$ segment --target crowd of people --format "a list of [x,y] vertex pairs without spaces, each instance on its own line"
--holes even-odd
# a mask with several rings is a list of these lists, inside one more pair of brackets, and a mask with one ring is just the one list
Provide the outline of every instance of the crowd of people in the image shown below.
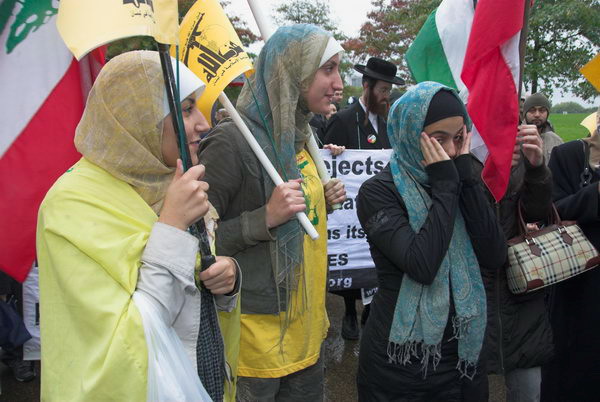
[[[184,379],[149,374],[156,365],[150,331],[156,318],[175,335],[172,347],[189,358],[189,378],[199,379],[210,400],[267,401],[321,401],[324,395],[323,345],[329,326],[327,311],[327,216],[347,195],[340,179],[323,184],[306,143],[315,135],[333,155],[348,149],[392,149],[389,165],[362,185],[357,197],[357,214],[368,241],[375,268],[371,286],[379,289],[361,318],[361,335],[355,304],[361,290],[338,292],[345,302],[342,337],[361,340],[356,384],[359,401],[488,401],[488,373],[504,374],[508,401],[592,401],[600,392],[600,270],[594,269],[558,285],[524,295],[513,295],[507,287],[507,240],[519,235],[519,212],[530,224],[543,225],[554,203],[563,219],[578,221],[593,245],[600,248],[600,127],[588,138],[563,144],[549,123],[550,103],[543,94],[533,94],[524,100],[507,192],[497,203],[481,180],[482,163],[470,153],[472,123],[456,91],[435,82],[423,82],[409,88],[393,105],[390,99],[393,85],[405,85],[392,63],[375,57],[354,68],[363,75],[361,97],[346,108],[341,107],[343,84],[339,71],[343,49],[330,33],[311,25],[301,24],[279,28],[264,45],[235,108],[285,182],[275,186],[233,120],[222,114],[213,128],[194,105],[205,85],[180,64],[183,122],[193,166],[183,171],[157,52],[135,50],[109,60],[94,84],[74,138],[82,158],[53,185],[38,211],[37,250],[40,272],[42,400],[148,400],[153,382],[168,381],[175,390]],[[187,230],[201,219],[205,223],[217,261],[202,271],[198,251],[199,239]],[[202,317],[203,292],[210,293],[209,308],[219,311],[220,326]],[[295,217],[305,211],[320,237],[311,241]],[[225,344],[206,342],[210,330],[223,338]],[[155,307],[155,318],[144,314],[143,302]]]

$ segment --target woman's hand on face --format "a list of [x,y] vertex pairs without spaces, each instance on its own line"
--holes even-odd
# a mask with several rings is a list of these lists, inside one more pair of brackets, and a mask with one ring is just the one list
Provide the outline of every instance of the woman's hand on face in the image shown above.
[[340,146],[333,144],[327,144],[322,147],[325,149],[329,149],[332,156],[337,156],[341,154],[345,151],[345,146]]
[[237,276],[237,268],[233,259],[229,257],[216,256],[216,262],[208,268],[200,272],[199,278],[203,283],[206,288],[210,290],[213,295],[226,294],[230,293],[234,290]]
[[439,143],[435,139],[431,139],[425,132],[422,132],[420,140],[421,148],[423,155],[424,159],[422,163],[424,167],[431,165],[431,164],[447,160],[450,160],[450,158]]
[[463,126],[463,139],[462,144],[460,150],[459,148],[458,156],[470,154],[470,151],[472,139],[472,132],[467,132],[466,126]]
[[198,165],[194,166],[184,173],[182,163],[178,158],[175,175],[167,190],[158,221],[180,229],[185,231],[187,228],[200,219],[207,213],[209,206],[207,192],[209,187],[208,183],[199,180],[204,176],[205,169],[203,165]]
[[346,199],[346,192],[344,184],[340,179],[335,178],[330,180],[324,187],[325,196],[326,202],[328,206],[332,206],[336,204],[344,202]]
[[306,207],[304,196],[301,187],[302,179],[294,179],[276,186],[266,205],[266,224],[269,229],[280,225],[288,221],[298,212],[304,211]]

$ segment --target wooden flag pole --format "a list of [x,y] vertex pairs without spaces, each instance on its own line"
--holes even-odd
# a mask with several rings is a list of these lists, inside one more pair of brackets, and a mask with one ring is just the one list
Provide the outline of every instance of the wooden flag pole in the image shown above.
[[[327,184],[331,179],[329,173],[322,157],[314,135],[311,135],[307,143],[307,148],[316,166],[320,178],[323,184]],[[273,32],[271,25],[262,11],[257,0],[247,0],[259,29],[262,37],[265,42],[269,39]],[[332,210],[341,209],[341,205],[340,203],[332,205]]]

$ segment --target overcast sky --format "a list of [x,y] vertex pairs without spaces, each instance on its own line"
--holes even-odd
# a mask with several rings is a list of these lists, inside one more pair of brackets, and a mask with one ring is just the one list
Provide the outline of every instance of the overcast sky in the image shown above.
[[[346,35],[351,36],[357,35],[363,22],[367,19],[367,13],[372,9],[371,0],[329,0],[330,9],[335,23],[338,23],[341,29]],[[227,11],[235,14],[247,23],[251,30],[258,34],[259,31],[246,0],[230,0],[232,4],[228,7]],[[574,101],[586,106],[597,106],[600,102],[600,96],[591,102],[586,102],[569,94],[565,94],[555,93],[552,100],[552,104],[568,101]],[[275,26],[272,16],[277,5],[282,3],[282,0],[260,0],[259,4],[263,7],[267,16],[271,18],[273,26]],[[258,53],[262,45],[260,44],[255,44],[250,47],[251,52]]]

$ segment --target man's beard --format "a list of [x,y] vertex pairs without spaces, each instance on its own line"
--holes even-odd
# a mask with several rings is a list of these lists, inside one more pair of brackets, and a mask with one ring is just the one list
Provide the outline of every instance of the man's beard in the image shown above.
[[366,98],[366,108],[368,112],[371,112],[385,118],[387,116],[389,105],[387,101],[382,102],[377,104],[377,97],[374,92],[374,88],[369,88]]
[[535,124],[538,130],[539,131],[543,130],[546,125],[547,120],[545,119],[532,119],[530,120],[526,118],[526,123],[529,124]]

